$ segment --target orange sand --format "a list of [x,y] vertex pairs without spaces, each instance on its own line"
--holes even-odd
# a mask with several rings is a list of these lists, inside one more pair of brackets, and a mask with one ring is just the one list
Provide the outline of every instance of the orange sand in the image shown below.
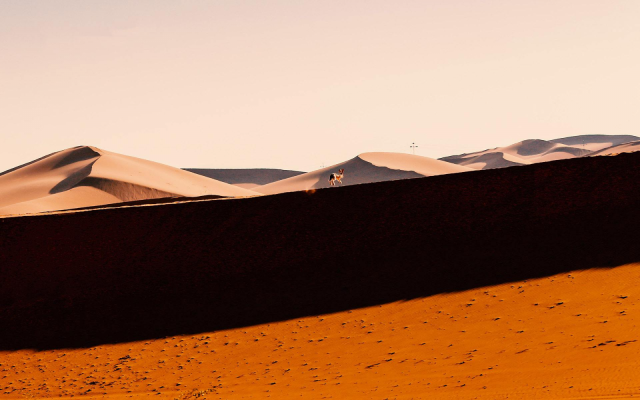
[[39,352],[26,350],[0,353],[0,393],[2,398],[13,399],[81,396],[88,399],[108,398],[119,399],[146,397],[166,399],[213,398],[443,398],[473,399],[534,398],[609,399],[640,397],[640,293],[640,264],[615,268],[572,272],[545,278],[518,282],[343,312],[230,330],[120,344],[108,344],[86,349],[63,349]]

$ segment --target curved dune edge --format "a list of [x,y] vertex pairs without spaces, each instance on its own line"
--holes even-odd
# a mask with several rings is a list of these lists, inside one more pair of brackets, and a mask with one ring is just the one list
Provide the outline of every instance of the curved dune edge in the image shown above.
[[565,273],[545,278],[522,281],[330,314],[222,331],[116,344],[106,344],[86,349],[0,352],[3,367],[10,366],[10,374],[0,375],[0,391],[8,398],[77,396],[82,394],[112,398],[148,397],[192,399],[206,394],[208,398],[234,398],[271,396],[280,399],[333,397],[338,398],[468,398],[491,399],[510,397],[525,398],[610,398],[638,393],[637,379],[640,339],[636,326],[640,323],[640,287],[635,284],[640,265],[634,264],[611,269],[598,269]]
[[590,156],[616,155],[622,153],[626,153],[635,152],[640,150],[640,141],[635,141],[626,143],[609,147],[595,152],[590,154]]
[[412,171],[425,176],[430,176],[460,172],[465,172],[471,170],[467,168],[438,160],[432,159],[425,157],[400,153],[376,152],[369,152],[358,155],[359,158],[376,166],[397,170]]
[[159,163],[106,151],[92,146],[81,146],[58,152],[19,166],[0,175],[0,215],[37,213],[141,200],[154,199],[166,197],[195,197],[209,195],[215,195],[229,197],[241,197],[261,195],[256,192],[218,181]]
[[526,140],[506,147],[500,147],[484,151],[456,156],[445,157],[440,160],[442,160],[478,169],[501,168],[512,166],[527,165],[542,162],[553,161],[582,156],[590,153],[590,150],[566,146],[565,145],[542,140]]
[[475,169],[490,169],[524,165],[581,157],[589,155],[594,155],[604,149],[640,139],[630,135],[581,135],[552,140],[529,139],[504,147],[498,147],[482,151],[444,157],[441,160]]
[[461,172],[472,171],[470,168],[424,157],[400,153],[363,153],[347,161],[269,184],[253,188],[253,190],[265,194],[273,194],[325,188],[331,187],[329,183],[329,176],[340,169],[345,169],[345,175],[341,186],[405,179],[410,179]]

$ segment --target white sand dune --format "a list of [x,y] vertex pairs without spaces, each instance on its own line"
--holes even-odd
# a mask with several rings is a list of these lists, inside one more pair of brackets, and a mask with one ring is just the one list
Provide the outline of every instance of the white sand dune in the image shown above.
[[350,160],[328,167],[254,188],[255,191],[266,194],[272,194],[330,187],[329,182],[329,176],[340,169],[346,169],[342,185],[350,185],[402,179],[409,179],[469,171],[473,169],[453,164],[420,156],[398,153],[388,153],[378,152],[376,153],[364,153]]
[[630,135],[582,135],[548,141],[536,139],[525,140],[508,146],[495,148],[478,152],[444,157],[440,160],[477,169],[490,169],[524,165],[585,156],[610,146],[640,139]]
[[58,210],[164,197],[215,195],[235,197],[259,195],[259,193],[244,189],[162,164],[106,151],[91,146],[82,146],[57,152],[0,174],[0,215],[11,214],[22,214]]

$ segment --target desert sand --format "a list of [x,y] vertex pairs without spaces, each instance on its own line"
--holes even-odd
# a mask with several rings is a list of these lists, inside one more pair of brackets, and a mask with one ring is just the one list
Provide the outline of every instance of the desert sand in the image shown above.
[[478,152],[444,157],[441,160],[475,169],[490,169],[524,165],[580,157],[585,156],[609,147],[637,140],[640,138],[629,135],[582,135],[548,141],[536,139],[525,140],[505,147],[500,147]]
[[441,398],[445,399],[468,398],[497,399],[516,398],[629,398],[640,395],[640,287],[636,284],[640,276],[640,265],[634,264],[613,269],[580,271],[400,302],[243,328],[76,349],[0,352],[0,394],[9,399],[68,397],[121,399],[146,397],[168,399],[219,398]]
[[0,217],[0,326],[10,329],[0,329],[0,393],[6,398],[238,398],[573,398],[631,398],[640,395],[639,301],[640,251],[633,233],[640,222],[639,153],[606,157],[588,157],[509,168],[281,194],[20,216]]
[[265,194],[271,194],[323,188],[329,188],[329,176],[333,173],[337,173],[339,169],[345,169],[345,175],[342,186],[403,179],[410,179],[469,171],[473,169],[421,156],[397,153],[374,152],[376,153],[363,153],[350,160],[324,168],[265,185],[252,188],[256,191]]
[[0,175],[0,214],[21,214],[68,209],[129,201],[167,197],[214,195],[225,196],[250,196],[259,194],[254,192],[165,165],[146,160],[123,155],[88,146],[82,146],[54,153],[32,162],[8,171]]
[[615,155],[622,153],[628,153],[635,152],[640,150],[640,141],[632,141],[634,142],[625,143],[605,148],[601,150],[591,153],[590,156]]
[[631,135],[579,135],[577,136],[573,136],[551,140],[552,143],[557,143],[586,149],[592,151],[598,151],[608,147],[639,140],[639,137]]
[[185,170],[193,173],[238,186],[246,189],[250,189],[295,176],[303,174],[305,172],[276,169],[207,169],[189,168],[185,168]]

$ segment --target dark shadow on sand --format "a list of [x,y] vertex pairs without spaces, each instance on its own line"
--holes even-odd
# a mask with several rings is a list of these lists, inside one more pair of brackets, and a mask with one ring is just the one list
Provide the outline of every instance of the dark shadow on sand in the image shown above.
[[625,154],[615,157],[598,157],[552,162],[528,166],[433,177],[234,200],[217,200],[0,219],[0,349],[84,347],[100,344],[218,330],[349,309],[549,275],[572,270],[615,266],[640,260],[640,250],[635,233],[640,221],[640,154]]

